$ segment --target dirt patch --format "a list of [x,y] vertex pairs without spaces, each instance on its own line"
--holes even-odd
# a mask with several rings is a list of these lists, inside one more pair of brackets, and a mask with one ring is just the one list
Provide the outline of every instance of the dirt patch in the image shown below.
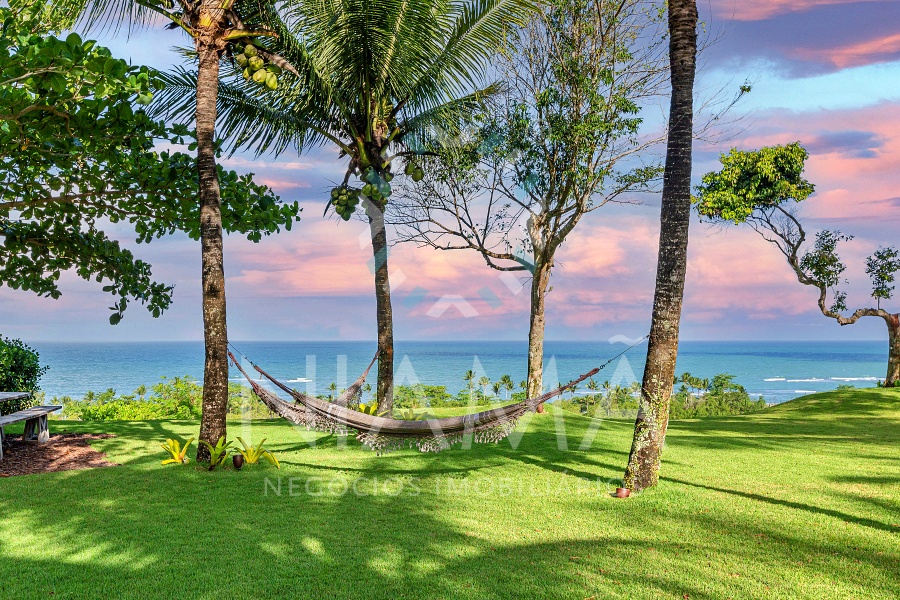
[[118,464],[107,461],[105,454],[94,449],[89,445],[89,441],[114,437],[112,434],[87,434],[62,433],[51,435],[50,440],[43,444],[21,441],[21,436],[5,436],[4,457],[0,462],[0,477],[104,467],[118,466]]

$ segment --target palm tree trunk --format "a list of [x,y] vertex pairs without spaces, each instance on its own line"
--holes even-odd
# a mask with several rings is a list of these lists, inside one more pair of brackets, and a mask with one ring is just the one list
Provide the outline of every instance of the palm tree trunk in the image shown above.
[[897,386],[900,381],[900,313],[890,315],[886,320],[889,333],[889,348],[888,367],[884,385],[887,387]]
[[[197,163],[200,184],[201,222],[200,227],[202,266],[202,308],[204,325],[205,359],[200,439],[214,445],[220,437],[225,436],[228,394],[227,336],[224,278],[222,223],[220,205],[220,192],[216,164],[214,141],[220,51],[211,44],[198,43],[199,60],[196,105],[197,145],[198,156]],[[197,452],[197,460],[208,460],[210,454],[201,443]]]
[[639,409],[636,420],[633,442],[624,479],[626,487],[637,491],[657,485],[660,465],[660,458],[666,432],[675,371],[686,268],[691,201],[691,179],[693,124],[693,91],[696,63],[697,35],[696,31],[698,15],[695,0],[669,0],[668,17],[672,90],[664,183],[662,197],[660,238],[653,315]]
[[[543,391],[542,375],[543,367],[543,351],[545,324],[545,300],[551,272],[552,260],[548,261],[537,260],[532,280],[531,293],[529,343],[527,372],[528,374],[528,384],[526,397],[531,398],[541,395]],[[538,405],[537,413],[544,413],[543,405]]]
[[394,355],[392,310],[388,263],[388,251],[383,209],[366,199],[364,203],[366,207],[366,213],[369,219],[375,270],[375,288],[379,352],[376,396],[379,412],[391,412],[393,404],[393,359]]

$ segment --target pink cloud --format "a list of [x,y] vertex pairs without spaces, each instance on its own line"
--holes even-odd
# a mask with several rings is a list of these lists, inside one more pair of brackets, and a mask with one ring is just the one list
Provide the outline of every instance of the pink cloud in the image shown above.
[[736,0],[732,2],[716,2],[713,10],[716,15],[725,18],[733,18],[740,21],[751,21],[764,20],[780,14],[795,12],[804,12],[821,6],[862,2],[876,2],[880,0],[758,0],[751,2]]
[[861,66],[877,62],[895,60],[900,52],[900,34],[893,34],[847,45],[828,48],[820,48],[814,49],[800,48],[796,50],[797,56],[805,60],[829,63],[839,69]]

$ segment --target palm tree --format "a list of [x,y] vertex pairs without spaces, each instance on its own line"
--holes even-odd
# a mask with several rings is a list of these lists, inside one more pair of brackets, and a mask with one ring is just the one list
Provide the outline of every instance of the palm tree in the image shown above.
[[636,420],[633,441],[624,478],[625,487],[635,490],[642,490],[657,484],[662,449],[666,434],[675,369],[686,269],[691,200],[691,181],[693,126],[693,90],[696,67],[698,13],[695,0],[668,0],[669,49],[672,91],[662,200],[660,238],[653,314],[639,408]]
[[500,378],[499,382],[504,390],[506,390],[506,400],[509,400],[510,394],[514,388],[515,385],[512,379],[509,375],[504,375]]
[[[302,73],[297,83],[282,90],[275,101],[250,84],[242,83],[222,86],[223,125],[236,144],[254,147],[258,152],[281,151],[291,144],[301,148],[324,144],[334,145],[348,161],[343,182],[337,189],[335,211],[348,221],[360,202],[369,224],[373,252],[379,358],[376,392],[379,412],[391,411],[393,400],[393,322],[384,213],[391,193],[392,167],[405,160],[407,174],[418,180],[415,156],[438,143],[436,132],[450,132],[501,86],[483,82],[487,63],[503,39],[510,24],[522,21],[534,9],[532,0],[346,0],[339,3],[314,0],[294,0],[284,14],[292,20],[295,38],[279,40],[281,53]],[[359,187],[351,187],[351,178],[358,180]]]
[[474,388],[475,374],[473,370],[467,370],[464,376],[464,380],[467,384],[467,389],[471,392]]
[[337,386],[335,382],[333,382],[326,388],[330,391],[329,397],[329,401],[333,401],[334,398],[337,391]]
[[[202,294],[205,352],[202,411],[199,440],[214,444],[226,434],[226,418],[228,407],[228,383],[227,330],[220,187],[217,173],[215,140],[220,64],[224,56],[231,53],[236,44],[275,33],[262,24],[274,20],[274,15],[264,3],[250,3],[243,0],[178,0],[177,4],[168,0],[87,0],[84,4],[84,18],[87,22],[118,19],[134,24],[147,25],[161,17],[170,22],[169,28],[180,28],[192,38],[198,61],[198,70],[191,84],[193,89],[191,108],[196,124],[197,168],[199,180]],[[261,59],[287,66],[281,58],[260,48]],[[198,444],[197,460],[209,459],[205,444]]]
[[479,388],[480,386],[485,396],[489,395],[488,394],[488,389],[491,384],[490,378],[484,375],[479,378],[478,382]]
[[499,401],[499,395],[502,388],[503,390],[503,384],[499,381],[492,384],[491,388],[494,394],[498,399]]

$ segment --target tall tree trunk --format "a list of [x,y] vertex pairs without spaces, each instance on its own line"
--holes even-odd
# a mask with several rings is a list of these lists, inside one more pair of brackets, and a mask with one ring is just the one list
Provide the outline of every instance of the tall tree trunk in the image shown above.
[[900,381],[900,313],[890,315],[885,319],[888,327],[889,337],[889,353],[887,373],[884,383],[885,387],[890,387],[897,386]]
[[659,251],[653,314],[639,410],[636,421],[633,442],[624,478],[625,486],[638,491],[655,485],[658,481],[661,453],[665,438],[675,371],[686,268],[691,201],[692,136],[693,132],[693,90],[696,63],[697,13],[695,0],[668,0],[668,15],[672,91],[664,182],[662,197]]
[[[536,261],[531,288],[529,346],[527,372],[527,398],[532,398],[543,394],[543,383],[542,379],[545,321],[545,299],[551,273],[552,259],[548,262],[540,260]],[[538,413],[544,413],[544,408],[541,404],[537,409]]]
[[[220,206],[220,191],[217,173],[214,142],[220,52],[212,43],[198,42],[199,62],[196,105],[197,145],[198,156],[197,161],[200,188],[201,218],[200,230],[202,261],[202,308],[204,325],[205,359],[200,439],[214,445],[220,437],[225,436],[228,394],[226,302],[224,284],[222,221]],[[197,460],[208,460],[210,454],[201,443],[197,452]]]
[[391,293],[388,269],[388,250],[383,210],[370,200],[365,200],[366,213],[369,220],[375,271],[375,288],[379,352],[376,396],[379,412],[391,412],[393,404],[393,360],[394,356]]

